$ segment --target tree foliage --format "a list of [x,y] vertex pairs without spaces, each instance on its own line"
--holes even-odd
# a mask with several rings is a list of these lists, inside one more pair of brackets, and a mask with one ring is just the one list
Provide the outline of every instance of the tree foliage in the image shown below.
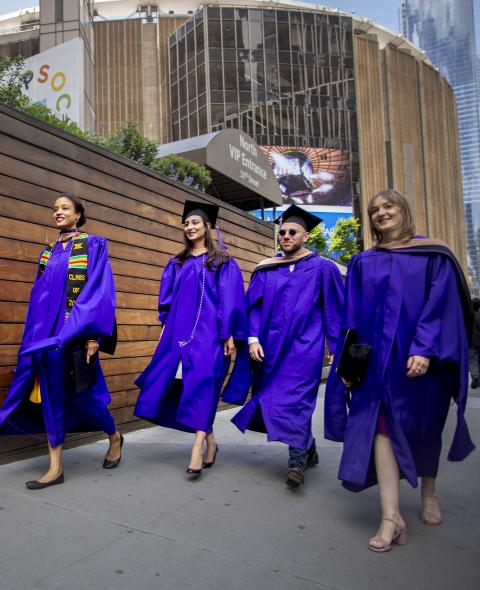
[[203,166],[175,154],[170,155],[159,159],[152,163],[151,168],[175,180],[177,180],[197,190],[205,191],[212,181],[211,173]]
[[98,144],[108,150],[119,155],[126,157],[140,164],[151,167],[155,159],[157,150],[157,144],[152,140],[143,136],[140,132],[136,124],[132,122],[127,122],[120,127],[113,135],[103,139],[96,139]]
[[327,239],[325,233],[325,227],[323,223],[321,223],[314,228],[309,234],[309,238],[306,244],[307,247],[318,254],[325,254],[328,252],[328,248]]
[[28,80],[31,76],[32,72],[29,70],[25,70],[24,58],[18,57],[0,59],[0,102],[11,107],[22,109],[30,104],[29,98],[23,94],[23,89]]
[[360,225],[358,219],[352,217],[348,218],[339,218],[336,223],[330,239],[329,249],[331,253],[335,255],[342,263],[347,264],[352,256],[358,252],[358,247],[356,241],[356,234]]
[[61,118],[54,114],[51,109],[40,103],[31,103],[21,109],[26,113],[48,124],[63,130],[75,136],[83,138],[83,139],[92,140],[94,136],[83,130],[73,121],[66,115]]

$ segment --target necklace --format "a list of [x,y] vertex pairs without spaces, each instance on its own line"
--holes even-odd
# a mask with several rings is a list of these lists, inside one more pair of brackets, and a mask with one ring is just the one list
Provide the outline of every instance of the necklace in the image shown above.
[[[193,340],[200,316],[202,310],[205,290],[206,271],[206,267],[205,263],[206,261],[207,253],[202,254],[202,278],[201,293],[199,305],[196,317],[190,336],[187,340],[182,341],[178,341],[180,347],[184,347],[190,343]],[[176,278],[178,278],[178,272],[176,272]]]

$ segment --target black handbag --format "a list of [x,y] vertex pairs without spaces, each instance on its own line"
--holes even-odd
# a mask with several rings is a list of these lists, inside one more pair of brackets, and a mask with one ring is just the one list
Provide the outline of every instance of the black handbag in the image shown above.
[[356,385],[362,382],[365,376],[368,366],[368,359],[372,348],[369,344],[357,343],[357,334],[355,330],[349,329],[346,334],[339,358],[336,368],[336,373],[342,377],[346,381]]

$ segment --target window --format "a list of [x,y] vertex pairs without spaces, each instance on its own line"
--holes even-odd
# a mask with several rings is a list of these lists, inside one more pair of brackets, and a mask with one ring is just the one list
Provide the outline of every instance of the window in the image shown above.
[[223,71],[222,64],[218,63],[210,62],[210,88],[213,90],[223,90],[223,74],[222,76]]
[[290,45],[290,38],[289,27],[287,23],[278,23],[277,28],[278,26],[278,46],[280,50],[290,51],[291,46]]
[[200,24],[200,25],[196,27],[196,42],[197,52],[203,51],[204,47],[204,30],[203,23]]
[[224,63],[224,81],[226,90],[237,90],[237,72],[236,63]]
[[170,71],[172,71],[176,70],[177,66],[177,52],[175,44],[174,46],[170,47]]
[[[220,21],[208,21],[208,39],[209,47],[221,48],[221,25]],[[209,11],[210,13],[210,8]]]
[[55,0],[55,22],[63,22],[64,18],[63,1],[64,0]]
[[276,27],[275,22],[266,22],[264,25],[264,35],[265,49],[277,50],[277,44]]
[[263,31],[262,22],[254,21],[250,23],[250,45],[251,49],[263,49]]
[[224,20],[222,24],[223,42],[223,47],[234,48],[235,46],[235,22],[232,20]]
[[189,59],[195,56],[195,34],[193,30],[187,34],[187,58]]

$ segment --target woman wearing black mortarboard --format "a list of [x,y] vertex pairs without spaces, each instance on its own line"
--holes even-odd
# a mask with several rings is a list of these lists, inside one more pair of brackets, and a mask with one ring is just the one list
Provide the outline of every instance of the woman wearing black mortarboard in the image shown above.
[[[211,231],[215,224],[219,207],[206,203],[186,201],[182,221],[184,225],[184,247],[179,254],[169,261],[162,276],[159,297],[159,320],[163,327],[160,341],[149,365],[136,382],[141,389],[134,414],[160,425],[196,434],[187,473],[193,477],[199,477],[203,467],[212,467],[218,448],[213,432],[213,423],[223,383],[225,379],[236,341],[246,340],[246,308],[242,276],[238,265],[226,252],[215,245]],[[229,387],[235,386],[231,379]]]

